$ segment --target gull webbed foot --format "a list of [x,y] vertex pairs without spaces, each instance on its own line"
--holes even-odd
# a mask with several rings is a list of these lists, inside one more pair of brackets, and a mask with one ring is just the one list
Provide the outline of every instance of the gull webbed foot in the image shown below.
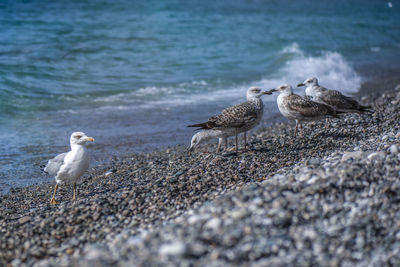
[[50,204],[53,205],[59,204],[60,203],[56,201],[55,198],[53,198],[50,200]]

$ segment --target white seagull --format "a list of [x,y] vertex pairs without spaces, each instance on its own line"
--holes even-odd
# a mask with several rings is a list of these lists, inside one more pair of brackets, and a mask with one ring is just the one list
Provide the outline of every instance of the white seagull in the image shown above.
[[95,138],[87,137],[85,133],[81,132],[73,132],[70,138],[71,151],[57,155],[55,158],[49,160],[44,170],[46,172],[50,174],[55,176],[56,184],[53,195],[50,201],[51,204],[59,204],[55,199],[55,195],[57,190],[60,183],[68,182],[73,183],[73,200],[76,200],[76,184],[78,180],[89,167],[89,155],[84,145],[87,141],[93,142]]
[[246,132],[258,125],[262,118],[264,107],[261,97],[266,94],[273,94],[269,91],[263,91],[259,88],[255,87],[250,87],[247,91],[247,101],[230,107],[225,109],[217,116],[210,117],[207,122],[187,126],[190,127],[198,127],[202,130],[217,130],[222,132],[221,136],[226,138],[235,135],[235,151],[238,152],[238,134],[244,132],[244,137],[245,149],[247,144],[246,136]]
[[359,104],[356,100],[350,97],[344,95],[340,92],[336,90],[330,90],[319,85],[317,78],[313,77],[313,78],[306,79],[303,83],[298,84],[298,87],[302,86],[306,86],[305,92],[307,96],[311,97],[313,101],[327,105],[328,105],[338,111],[356,113],[371,112],[371,107],[367,106],[363,106]]
[[340,112],[335,110],[327,105],[315,102],[306,97],[301,96],[294,94],[291,86],[287,84],[282,85],[270,91],[272,92],[276,91],[280,93],[277,99],[278,108],[283,116],[290,120],[296,120],[295,137],[296,135],[299,122],[306,121],[313,121],[329,117],[339,118],[338,114],[342,112]]

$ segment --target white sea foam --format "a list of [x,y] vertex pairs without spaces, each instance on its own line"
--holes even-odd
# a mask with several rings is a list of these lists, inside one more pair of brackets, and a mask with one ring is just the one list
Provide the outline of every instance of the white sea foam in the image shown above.
[[[213,84],[202,80],[198,81],[192,81],[181,83],[174,87],[145,87],[125,93],[121,93],[116,95],[97,98],[95,101],[100,103],[99,111],[112,109],[119,110],[140,108],[141,109],[160,107],[162,109],[167,109],[187,105],[197,105],[208,102],[217,102],[221,101],[233,103],[238,103],[244,100],[247,88],[251,86],[258,86],[264,89],[269,89],[274,88],[284,83],[290,83],[295,89],[297,84],[311,77],[318,77],[321,85],[328,88],[339,90],[345,93],[356,93],[361,84],[362,79],[340,53],[334,52],[325,52],[318,56],[309,56],[301,50],[297,42],[281,49],[281,55],[290,54],[290,59],[282,66],[261,79],[250,83],[233,85],[224,87],[223,83]],[[264,97],[265,101],[274,101],[274,96]],[[304,88],[299,88],[298,94],[303,94]]]
[[290,53],[295,55],[290,61],[286,62],[284,66],[276,72],[260,81],[260,85],[268,87],[275,87],[283,83],[288,83],[295,87],[299,83],[310,77],[317,77],[322,86],[332,89],[339,90],[345,93],[353,93],[357,92],[361,85],[362,79],[340,53],[334,52],[326,52],[319,56],[306,56],[296,43],[284,48],[283,48],[281,53]]
[[372,47],[369,49],[373,52],[378,52],[382,49],[379,47]]

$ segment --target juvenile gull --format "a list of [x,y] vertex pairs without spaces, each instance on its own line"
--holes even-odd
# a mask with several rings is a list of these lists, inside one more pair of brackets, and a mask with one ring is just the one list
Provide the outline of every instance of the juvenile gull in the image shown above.
[[264,106],[260,96],[273,93],[269,91],[263,91],[256,87],[252,87],[247,90],[247,101],[225,109],[217,116],[210,117],[207,122],[187,126],[190,127],[198,127],[203,130],[216,130],[220,131],[227,137],[235,135],[235,151],[238,152],[238,134],[244,132],[244,137],[245,149],[247,144],[246,136],[246,132],[258,125],[263,115]]
[[50,174],[55,176],[56,184],[53,195],[50,202],[52,204],[58,204],[55,199],[55,195],[57,190],[60,183],[69,182],[73,183],[73,200],[76,200],[76,183],[78,180],[89,167],[89,156],[87,151],[85,147],[85,143],[89,141],[93,142],[95,140],[91,137],[87,137],[83,132],[73,132],[70,138],[71,151],[57,155],[55,158],[49,160],[44,170],[46,172]]
[[218,153],[220,150],[221,145],[224,140],[225,142],[225,149],[227,149],[227,140],[228,136],[224,131],[218,130],[208,129],[204,129],[206,130],[202,130],[194,135],[193,136],[191,140],[191,145],[189,149],[191,151],[192,151],[202,143],[210,139],[214,138],[218,138],[219,140],[216,152]]
[[301,96],[294,94],[291,86],[287,84],[284,84],[270,91],[277,91],[280,93],[277,99],[278,108],[283,116],[290,120],[296,120],[295,137],[297,134],[297,130],[299,122],[306,121],[313,121],[329,117],[339,118],[338,114],[342,113],[335,110],[327,105],[315,102],[306,97]]
[[298,84],[298,87],[303,86],[307,86],[305,91],[306,95],[311,97],[313,101],[324,104],[328,105],[336,110],[344,112],[360,113],[367,112],[371,112],[371,107],[367,106],[363,106],[359,104],[356,100],[350,97],[344,95],[340,92],[336,90],[330,90],[319,85],[317,78],[313,77],[306,80],[302,83]]

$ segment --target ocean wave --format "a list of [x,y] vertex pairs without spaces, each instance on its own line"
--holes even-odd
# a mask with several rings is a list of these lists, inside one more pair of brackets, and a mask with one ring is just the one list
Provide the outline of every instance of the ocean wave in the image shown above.
[[[97,97],[93,101],[97,103],[97,112],[115,110],[144,109],[158,107],[162,109],[174,108],[187,105],[199,105],[211,102],[221,102],[221,101],[233,103],[243,101],[247,88],[251,86],[257,86],[266,89],[274,88],[284,83],[291,84],[299,94],[303,94],[305,88],[300,88],[296,90],[296,85],[308,78],[313,77],[318,77],[321,85],[332,89],[336,89],[346,93],[356,93],[362,82],[362,78],[358,75],[347,60],[339,52],[324,52],[317,56],[311,56],[306,54],[296,42],[283,48],[276,57],[286,57],[286,61],[278,68],[269,71],[269,75],[266,75],[259,80],[240,84],[231,84],[227,85],[222,82],[196,81],[189,81],[173,86],[166,86],[162,87],[154,86],[145,87],[130,91],[113,95]],[[272,96],[264,98],[267,102],[276,99]]]
[[263,78],[259,83],[262,86],[271,87],[275,87],[281,84],[286,83],[290,84],[295,87],[299,83],[310,77],[317,77],[321,86],[329,88],[339,90],[345,93],[353,93],[357,92],[361,85],[363,79],[356,72],[348,61],[338,52],[324,52],[319,56],[308,56],[302,51],[297,43],[294,43],[282,49],[280,53],[283,54],[292,54],[292,58],[285,63],[280,69],[270,75]]
[[117,93],[119,94],[98,97],[93,100],[95,102],[114,103],[116,102],[120,104],[124,103],[128,104],[135,100],[146,101],[150,101],[153,99],[158,99],[173,96],[185,95],[201,90],[207,89],[208,83],[203,80],[195,80],[187,82],[180,83],[176,86],[152,86],[142,87],[138,89],[133,89],[127,92]]

